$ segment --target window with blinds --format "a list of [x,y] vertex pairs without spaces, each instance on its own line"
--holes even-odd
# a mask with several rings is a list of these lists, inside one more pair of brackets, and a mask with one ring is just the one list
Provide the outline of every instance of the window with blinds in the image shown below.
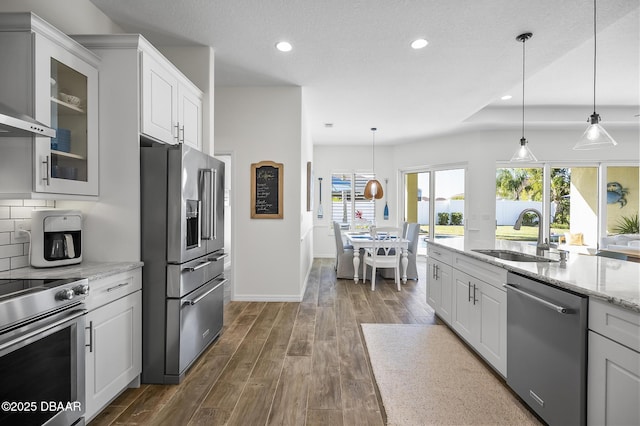
[[332,220],[341,224],[341,226],[346,228],[352,225],[356,216],[356,212],[360,212],[362,218],[375,224],[375,206],[373,200],[368,200],[364,198],[364,191],[367,181],[373,177],[373,174],[350,173],[338,173],[332,175],[331,201],[332,209]]

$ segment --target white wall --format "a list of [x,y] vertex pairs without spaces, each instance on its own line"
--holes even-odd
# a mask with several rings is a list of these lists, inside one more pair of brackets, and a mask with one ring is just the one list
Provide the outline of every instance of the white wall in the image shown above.
[[[307,221],[306,198],[302,196],[306,186],[306,161],[311,161],[311,152],[303,123],[302,102],[302,90],[298,87],[217,87],[215,95],[217,108],[215,128],[216,154],[231,154],[233,158],[232,185],[233,190],[232,203],[233,216],[232,245],[234,287],[231,296],[233,300],[301,300],[303,285],[300,276],[306,276],[305,266],[310,264],[311,248],[305,229]],[[250,219],[250,164],[267,160],[282,163],[284,167],[283,219]]]
[[[319,201],[318,184],[318,177],[322,177],[323,219],[318,219],[317,214],[313,213],[314,223],[314,257],[335,257],[336,250],[331,217],[331,177],[332,173],[372,172],[372,157],[371,146],[314,146],[315,195],[314,204],[316,212]],[[394,159],[394,148],[390,146],[383,146],[375,145],[375,171],[377,179],[385,186],[384,178],[388,179],[387,190],[385,196],[389,205],[389,220],[383,220],[385,198],[375,201],[376,217],[377,226],[398,226],[402,219],[398,220],[398,173]]]
[[[520,135],[518,128],[491,130],[485,129],[466,129],[450,134],[430,138],[420,142],[395,146],[391,148],[376,147],[376,158],[387,160],[382,164],[376,162],[376,174],[383,178],[389,176],[389,189],[390,223],[403,220],[397,218],[399,205],[397,193],[401,186],[397,181],[398,175],[397,171],[450,164],[466,164],[465,188],[466,248],[493,247],[495,230],[495,169],[498,162],[507,162],[518,147]],[[556,161],[571,163],[610,161],[640,162],[640,135],[637,127],[607,126],[607,130],[620,144],[613,149],[589,151],[573,151],[573,146],[584,130],[583,125],[571,129],[554,127],[545,129],[538,127],[527,130],[527,138],[531,149],[541,162]],[[356,168],[370,171],[370,150],[365,147],[342,146],[315,146],[314,151],[316,169],[321,171],[326,179],[333,170]],[[314,219],[316,228],[314,243],[314,253],[316,257],[335,257],[335,244],[330,229],[330,216],[325,208],[324,220]],[[329,200],[329,189],[323,185],[323,200]],[[376,203],[377,214],[382,217],[381,209],[385,203]]]

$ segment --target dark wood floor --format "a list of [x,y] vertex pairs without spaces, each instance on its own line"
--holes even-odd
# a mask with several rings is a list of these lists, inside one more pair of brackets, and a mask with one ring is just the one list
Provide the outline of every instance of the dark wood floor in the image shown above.
[[434,313],[425,301],[425,266],[423,257],[418,266],[420,279],[403,285],[401,293],[396,291],[393,281],[378,278],[375,292],[370,291],[370,283],[356,285],[352,280],[336,280],[332,259],[315,259],[303,301],[299,303],[231,302],[225,306],[225,324],[222,335],[200,358],[180,385],[143,385],[137,389],[128,389],[91,422],[90,426],[123,424],[202,425],[383,425],[385,417],[374,382],[359,325],[363,323],[436,323]]

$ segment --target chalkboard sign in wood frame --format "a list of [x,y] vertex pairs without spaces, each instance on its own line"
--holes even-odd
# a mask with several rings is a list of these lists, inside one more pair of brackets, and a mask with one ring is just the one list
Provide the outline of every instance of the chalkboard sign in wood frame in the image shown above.
[[274,219],[283,219],[283,164],[270,161],[262,161],[260,162],[251,164],[251,218]]

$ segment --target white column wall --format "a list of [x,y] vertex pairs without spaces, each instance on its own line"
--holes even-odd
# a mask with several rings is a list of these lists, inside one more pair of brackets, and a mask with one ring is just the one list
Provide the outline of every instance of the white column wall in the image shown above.
[[[300,229],[299,233],[300,237],[300,246],[299,251],[300,255],[299,278],[299,283],[298,288],[302,299],[305,290],[308,276],[311,269],[314,256],[313,251],[314,246],[313,223],[313,201],[312,204],[312,211],[307,211],[307,162],[311,162],[312,166],[312,172],[311,179],[314,180],[313,161],[313,143],[304,108],[304,89],[302,92],[301,136],[300,169],[300,195]],[[312,181],[309,189],[311,192],[310,196],[313,198],[314,194],[314,186]]]
[[[311,257],[311,249],[301,252],[301,225],[304,221],[306,206],[306,198],[303,204],[302,195],[307,181],[300,178],[306,171],[306,161],[301,161],[303,154],[301,139],[303,135],[301,87],[216,87],[215,101],[217,108],[215,128],[216,151],[220,153],[231,153],[233,157],[232,186],[232,209],[234,213],[232,228],[232,247],[234,287],[231,296],[233,300],[300,301],[302,296],[300,279],[302,265],[310,262],[305,256]],[[283,219],[250,219],[250,164],[267,160],[284,164]]]

